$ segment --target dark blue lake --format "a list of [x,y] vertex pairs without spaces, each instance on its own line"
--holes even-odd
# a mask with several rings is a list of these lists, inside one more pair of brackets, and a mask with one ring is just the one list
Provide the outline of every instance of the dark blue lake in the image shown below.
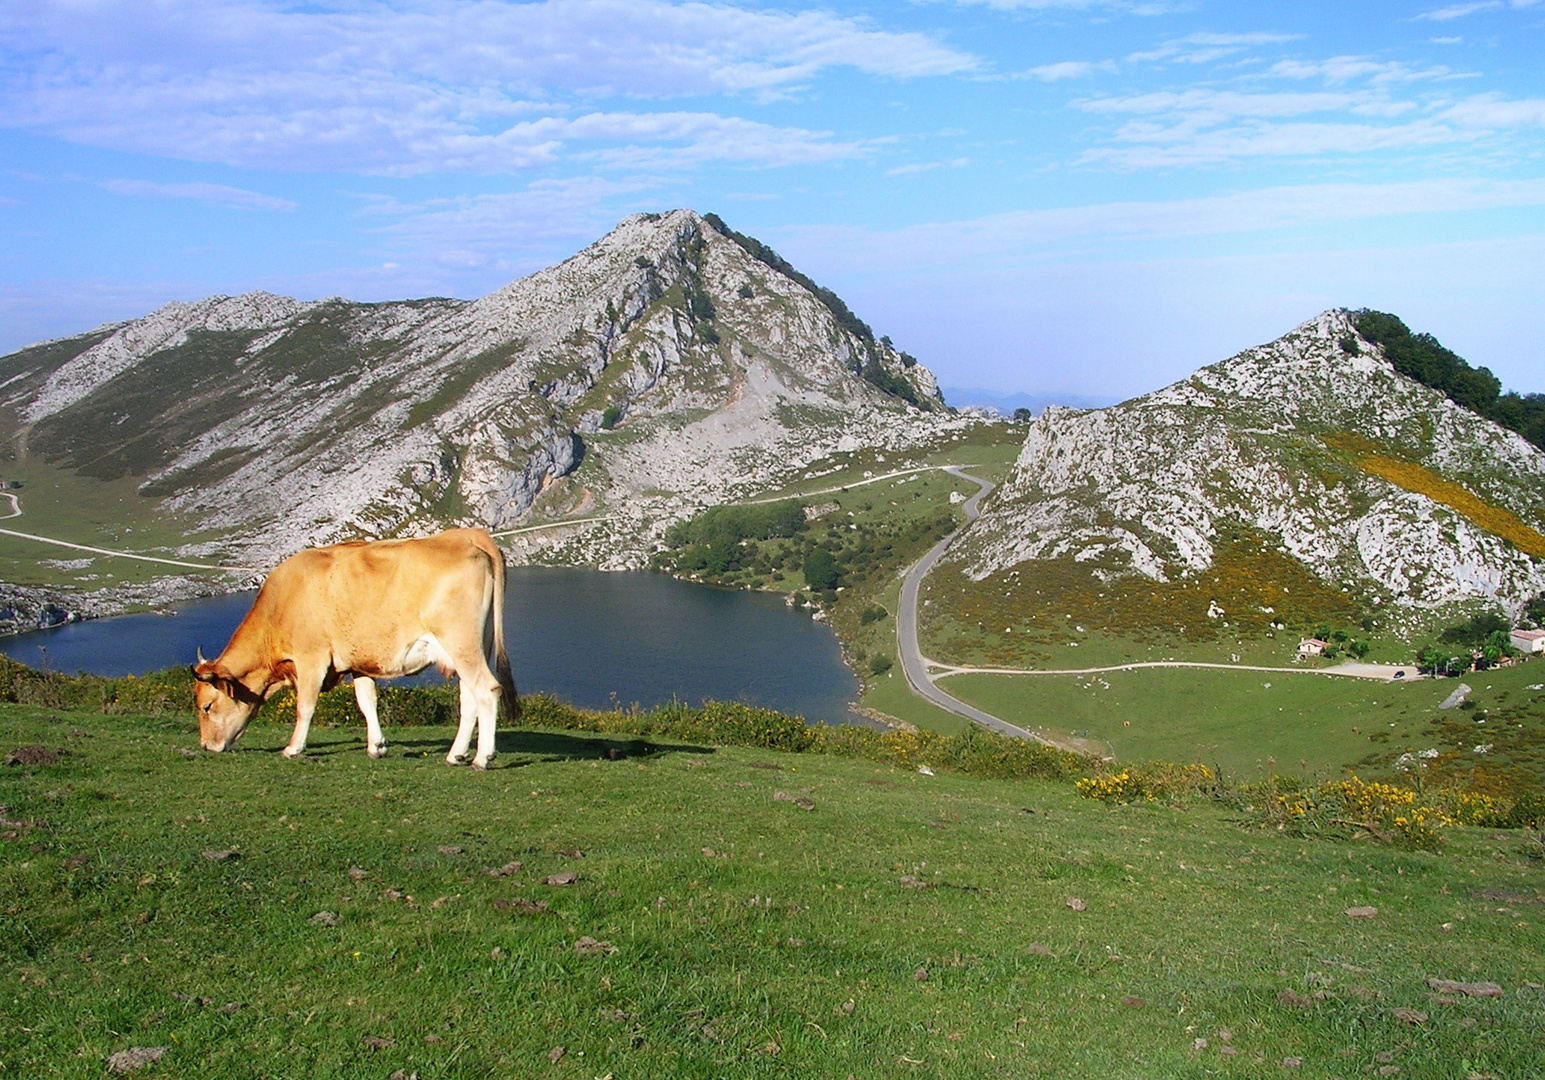
[[[858,719],[848,711],[858,692],[857,678],[842,662],[837,640],[828,628],[770,594],[713,589],[649,572],[606,573],[578,568],[516,567],[509,570],[506,603],[506,642],[520,692],[548,692],[585,709],[637,704],[647,707],[677,699],[694,704],[706,699],[746,702],[832,724]],[[250,607],[253,592],[181,603],[175,616],[133,615],[90,621],[0,639],[0,652],[30,666],[114,676],[143,673],[192,662],[197,646],[209,657],[217,655]],[[432,673],[408,681],[439,681]]]

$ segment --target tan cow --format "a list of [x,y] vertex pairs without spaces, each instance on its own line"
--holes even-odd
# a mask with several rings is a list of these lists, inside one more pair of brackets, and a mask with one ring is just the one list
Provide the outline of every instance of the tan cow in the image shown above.
[[304,753],[309,726],[320,693],[352,673],[356,698],[367,724],[369,756],[379,758],[387,751],[376,710],[376,678],[409,675],[433,665],[460,680],[460,725],[446,762],[464,765],[475,721],[479,745],[472,766],[484,769],[495,753],[496,714],[501,695],[507,720],[519,716],[519,705],[505,647],[503,624],[505,569],[501,552],[487,531],[461,528],[423,539],[347,543],[307,550],[285,560],[269,574],[247,615],[218,659],[205,661],[200,650],[194,674],[201,743],[207,751],[222,752],[238,739],[263,702],[288,685],[296,692],[297,722],[284,755],[292,758]]

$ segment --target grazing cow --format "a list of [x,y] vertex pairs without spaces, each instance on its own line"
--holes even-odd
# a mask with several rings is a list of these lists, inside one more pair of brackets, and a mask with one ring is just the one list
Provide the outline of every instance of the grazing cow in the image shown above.
[[369,756],[383,757],[386,746],[377,716],[375,678],[413,674],[433,665],[460,678],[460,726],[446,762],[464,765],[475,721],[479,744],[471,765],[481,770],[495,754],[496,712],[501,696],[507,720],[519,716],[519,705],[505,647],[503,624],[505,569],[501,552],[487,531],[458,528],[424,539],[353,542],[308,550],[286,559],[268,575],[251,609],[218,659],[205,660],[200,650],[194,670],[201,743],[207,751],[222,752],[238,739],[263,702],[288,685],[295,691],[298,720],[284,755],[292,758],[304,753],[309,725],[320,693],[352,673],[357,702],[367,722]]

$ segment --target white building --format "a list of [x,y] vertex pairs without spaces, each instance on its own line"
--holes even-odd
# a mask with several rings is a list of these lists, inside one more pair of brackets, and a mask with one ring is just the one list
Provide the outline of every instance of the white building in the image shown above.
[[1316,638],[1308,638],[1300,641],[1298,648],[1299,656],[1322,656],[1329,643]]
[[1545,652],[1545,630],[1535,630],[1513,629],[1510,633],[1510,642],[1513,647],[1524,653],[1538,653]]

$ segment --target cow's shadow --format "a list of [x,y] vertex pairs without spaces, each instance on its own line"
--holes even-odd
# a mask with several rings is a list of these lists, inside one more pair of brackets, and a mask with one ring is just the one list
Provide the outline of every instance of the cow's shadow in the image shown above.
[[[657,743],[634,736],[593,733],[566,733],[516,729],[498,731],[496,745],[497,755],[490,768],[517,768],[539,763],[577,760],[594,761],[620,761],[658,757],[667,754],[709,755],[715,752],[714,748],[689,744]],[[389,756],[441,758],[449,751],[451,734],[430,733],[429,729],[396,728],[386,730]],[[364,735],[347,737],[340,731],[333,731],[318,739],[315,732],[306,756],[322,759],[354,753],[364,756]]]

